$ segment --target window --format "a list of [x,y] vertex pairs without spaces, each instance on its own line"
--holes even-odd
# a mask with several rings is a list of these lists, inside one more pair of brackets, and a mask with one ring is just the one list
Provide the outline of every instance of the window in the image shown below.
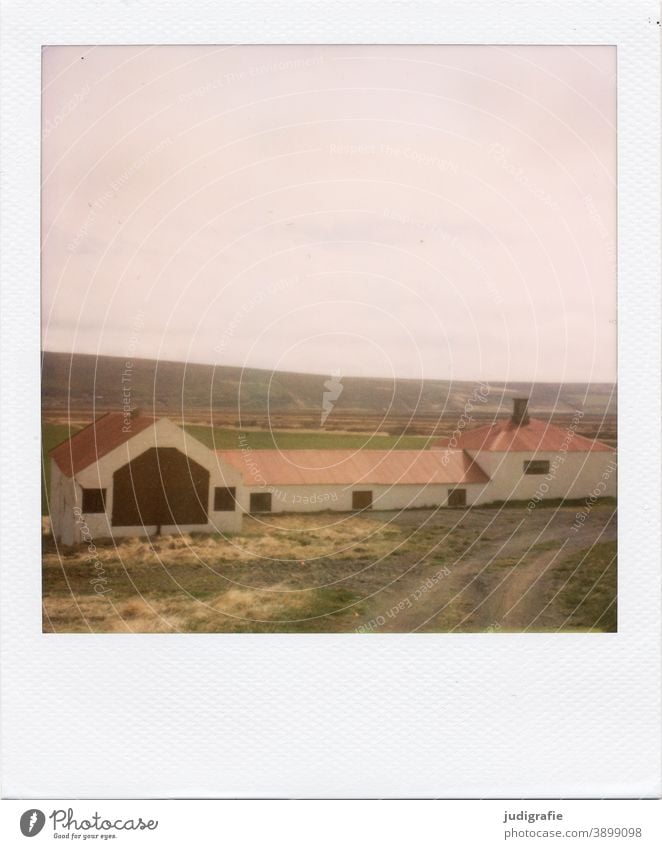
[[234,511],[236,508],[236,489],[233,487],[229,488],[225,487],[215,487],[214,496],[214,511],[221,512],[225,512]]
[[271,493],[250,493],[250,513],[262,513],[271,512]]
[[352,509],[357,510],[368,509],[372,507],[372,491],[352,491]]
[[462,507],[466,506],[466,489],[451,489],[448,493],[448,500],[447,505],[450,507]]
[[523,466],[523,471],[525,475],[540,475],[549,473],[550,461],[542,460],[531,460],[529,461],[524,461]]
[[106,489],[96,489],[84,488],[82,491],[82,511],[84,514],[105,513],[105,501]]

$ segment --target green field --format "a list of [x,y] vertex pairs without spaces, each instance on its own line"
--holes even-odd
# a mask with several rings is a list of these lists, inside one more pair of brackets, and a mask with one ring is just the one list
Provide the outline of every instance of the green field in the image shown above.
[[617,545],[615,541],[599,542],[564,559],[554,570],[553,595],[554,604],[564,616],[568,626],[580,630],[613,632],[617,631]]
[[[372,436],[327,432],[269,431],[242,431],[230,428],[214,428],[202,425],[186,425],[185,430],[205,445],[213,449],[237,449],[248,446],[253,450],[264,449],[355,449],[364,448],[388,450],[393,448],[402,449],[425,449],[431,440],[423,436]],[[48,515],[46,492],[50,484],[50,464],[47,454],[57,445],[68,438],[70,433],[75,433],[80,427],[44,422],[42,426],[42,453],[44,461],[44,473],[42,477],[42,515]]]
[[424,436],[401,436],[352,434],[328,432],[294,431],[272,431],[258,430],[244,431],[195,425],[187,425],[184,430],[212,449],[237,449],[249,446],[252,450],[267,449],[359,449],[363,448],[389,450],[394,448],[401,449],[425,449],[431,440]]

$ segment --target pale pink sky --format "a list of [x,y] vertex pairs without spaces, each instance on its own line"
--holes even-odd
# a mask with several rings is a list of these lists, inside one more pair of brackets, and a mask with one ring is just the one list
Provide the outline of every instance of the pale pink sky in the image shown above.
[[49,47],[43,55],[43,344],[46,349],[340,374],[486,380],[616,380],[615,117],[615,49],[608,47],[287,46],[177,47]]

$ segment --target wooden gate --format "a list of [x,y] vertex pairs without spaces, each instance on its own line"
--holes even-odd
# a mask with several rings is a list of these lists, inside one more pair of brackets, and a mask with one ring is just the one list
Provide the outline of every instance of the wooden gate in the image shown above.
[[208,523],[209,471],[174,448],[150,448],[114,473],[113,480],[113,497],[112,526],[191,525]]

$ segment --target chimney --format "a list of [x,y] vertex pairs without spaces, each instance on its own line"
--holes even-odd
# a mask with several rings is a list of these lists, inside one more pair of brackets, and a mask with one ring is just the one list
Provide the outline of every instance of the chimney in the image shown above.
[[529,423],[528,406],[528,398],[513,398],[513,411],[511,421],[516,426],[524,426]]

